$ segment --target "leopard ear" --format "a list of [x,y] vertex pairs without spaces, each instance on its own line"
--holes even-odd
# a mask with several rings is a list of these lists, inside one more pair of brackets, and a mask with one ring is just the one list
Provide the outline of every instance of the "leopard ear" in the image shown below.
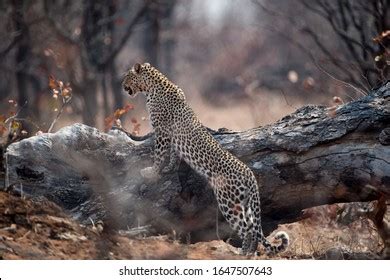
[[134,68],[135,72],[139,74],[141,70],[141,65],[138,63],[137,62],[134,66]]

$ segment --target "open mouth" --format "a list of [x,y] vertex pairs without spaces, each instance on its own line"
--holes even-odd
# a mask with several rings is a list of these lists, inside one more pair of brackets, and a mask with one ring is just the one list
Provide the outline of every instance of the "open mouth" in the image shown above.
[[128,92],[129,95],[133,95],[133,92],[131,88],[127,86],[126,87],[125,85],[124,90]]

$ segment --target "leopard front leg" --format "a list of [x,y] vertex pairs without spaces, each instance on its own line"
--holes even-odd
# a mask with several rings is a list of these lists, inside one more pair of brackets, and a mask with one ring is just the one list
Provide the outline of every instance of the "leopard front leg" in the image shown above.
[[153,166],[144,168],[140,172],[142,177],[149,179],[154,179],[158,178],[164,162],[168,152],[170,149],[171,142],[168,134],[156,131],[155,130],[156,135],[154,149],[154,161]]
[[162,173],[168,173],[177,171],[179,167],[180,159],[179,155],[176,152],[173,145],[171,145],[170,150],[170,159],[168,165],[166,166],[162,169]]

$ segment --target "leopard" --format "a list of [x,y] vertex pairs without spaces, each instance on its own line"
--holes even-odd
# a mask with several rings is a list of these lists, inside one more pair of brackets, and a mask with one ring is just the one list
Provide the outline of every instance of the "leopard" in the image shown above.
[[206,178],[215,195],[219,209],[231,228],[242,240],[242,245],[239,253],[245,255],[259,255],[258,246],[259,242],[264,246],[266,254],[273,255],[283,251],[288,247],[289,237],[286,232],[280,231],[275,235],[278,245],[271,244],[264,236],[261,223],[260,191],[254,174],[250,168],[231,153],[223,148],[198,118],[193,110],[188,104],[183,90],[171,81],[156,68],[147,63],[136,63],[126,73],[121,86],[131,97],[135,97],[138,93],[143,93],[146,97],[146,107],[149,114],[149,120],[154,131],[155,137],[153,157],[154,157],[153,165],[140,170],[141,176],[147,179],[157,178],[163,174],[177,170],[180,160],[184,161],[195,171]]

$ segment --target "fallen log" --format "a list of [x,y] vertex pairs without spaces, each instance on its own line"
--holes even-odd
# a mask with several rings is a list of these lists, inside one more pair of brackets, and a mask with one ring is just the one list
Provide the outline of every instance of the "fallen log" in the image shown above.
[[[101,220],[109,227],[123,229],[152,225],[154,232],[160,233],[170,231],[181,233],[191,233],[194,239],[216,239],[216,203],[212,192],[205,180],[194,172],[182,161],[177,172],[165,174],[155,182],[144,180],[140,175],[141,169],[152,164],[153,134],[134,140],[119,129],[103,133],[94,128],[75,123],[58,131],[28,138],[9,146],[5,155],[6,188],[19,193],[53,201],[69,211],[74,217],[84,223]],[[333,108],[309,105],[302,108],[271,125],[256,128],[241,132],[234,132],[223,129],[211,132],[221,145],[246,163],[255,173],[261,189],[263,227],[267,233],[280,223],[288,223],[298,219],[303,209],[314,206],[339,202],[368,201],[390,193],[390,83],[390,81],[361,99]],[[219,216],[219,233],[222,238],[231,231]]]

